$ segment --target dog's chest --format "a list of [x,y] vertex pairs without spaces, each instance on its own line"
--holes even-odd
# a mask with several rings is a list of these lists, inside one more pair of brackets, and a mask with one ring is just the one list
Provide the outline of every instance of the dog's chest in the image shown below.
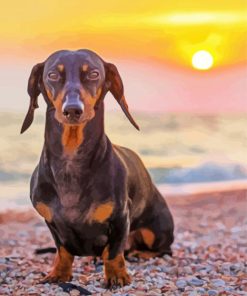
[[103,193],[99,186],[95,185],[95,181],[92,174],[89,176],[90,172],[87,174],[81,171],[81,165],[75,165],[74,162],[68,163],[65,162],[63,166],[53,168],[53,173],[56,185],[57,198],[53,205],[53,224],[59,241],[69,249],[73,254],[82,255],[87,255],[100,254],[108,239],[110,220],[115,207],[109,191]]
[[97,205],[92,204],[89,209],[82,209],[80,206],[76,207],[61,207],[55,214],[53,218],[53,224],[58,238],[61,244],[67,247],[70,252],[76,255],[99,255],[102,253],[103,249],[108,241],[108,237],[110,226],[111,208],[111,204],[101,205],[95,206]]
[[68,161],[64,160],[58,167],[52,167],[53,174],[56,184],[56,190],[62,207],[67,208],[71,208],[73,207],[78,208],[79,202],[83,195],[86,195],[87,185],[85,181],[85,177],[83,178],[84,175],[81,167],[81,163],[74,161]]

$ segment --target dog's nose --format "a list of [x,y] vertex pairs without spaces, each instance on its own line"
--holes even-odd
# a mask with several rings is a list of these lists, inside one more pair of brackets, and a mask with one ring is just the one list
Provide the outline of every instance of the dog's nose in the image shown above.
[[63,103],[62,111],[64,116],[69,120],[78,120],[83,112],[83,105],[80,99],[80,98],[79,94],[75,93],[71,93],[66,95],[66,99],[64,105]]
[[63,115],[67,117],[69,119],[79,119],[82,113],[82,108],[81,110],[80,106],[76,105],[68,105],[64,108],[63,113]]

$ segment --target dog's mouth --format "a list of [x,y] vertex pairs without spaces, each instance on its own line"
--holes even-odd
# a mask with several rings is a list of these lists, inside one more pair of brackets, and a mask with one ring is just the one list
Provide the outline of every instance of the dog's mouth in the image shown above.
[[75,126],[83,124],[85,124],[95,117],[95,111],[93,107],[94,106],[88,105],[90,104],[85,104],[81,101],[77,101],[76,103],[66,101],[62,104],[62,108],[55,108],[55,119],[60,123],[66,125]]

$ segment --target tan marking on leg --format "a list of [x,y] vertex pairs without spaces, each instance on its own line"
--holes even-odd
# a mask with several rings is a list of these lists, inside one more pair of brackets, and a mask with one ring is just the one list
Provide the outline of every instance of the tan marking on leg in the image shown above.
[[52,220],[53,213],[51,208],[47,205],[42,202],[38,202],[35,207],[37,211],[47,222],[51,222]]
[[155,239],[155,235],[154,234],[150,229],[146,228],[141,228],[140,231],[144,242],[148,247],[149,248],[151,249]]
[[62,144],[64,148],[64,152],[69,154],[75,152],[78,147],[82,144],[84,139],[83,132],[83,128],[84,128],[86,124],[84,123],[77,126],[63,125],[62,142]]
[[125,251],[131,251],[139,248],[138,247],[138,246],[143,243],[143,238],[140,229],[136,229],[138,230],[131,231],[128,236],[125,247]]
[[63,246],[61,246],[58,251],[55,257],[55,258],[51,272],[41,281],[43,282],[66,282],[71,280],[72,278],[72,265],[74,258]]
[[111,202],[107,202],[107,203],[100,205],[95,209],[89,218],[92,222],[97,222],[102,223],[108,219],[111,215],[113,211],[113,203]]
[[82,67],[82,71],[85,72],[87,71],[89,66],[87,65],[89,64],[83,64]]
[[115,258],[111,259],[107,259],[109,258],[109,246],[107,246],[104,250],[102,254],[102,258],[104,262],[105,284],[109,287],[113,287],[114,285],[118,285],[122,286],[127,285],[131,283],[131,278],[128,274],[126,269],[124,256],[123,253],[118,254]]

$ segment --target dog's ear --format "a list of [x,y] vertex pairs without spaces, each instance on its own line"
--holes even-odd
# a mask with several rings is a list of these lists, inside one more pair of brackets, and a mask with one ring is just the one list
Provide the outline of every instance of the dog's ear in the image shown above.
[[38,97],[41,92],[40,88],[40,84],[42,80],[42,76],[44,67],[44,63],[39,63],[33,67],[28,81],[28,86],[27,90],[30,97],[30,101],[28,111],[25,117],[23,124],[22,123],[21,133],[25,132],[30,126],[32,124],[34,116],[34,110],[39,107],[38,104]]
[[106,88],[110,91],[121,107],[126,116],[135,128],[139,130],[139,127],[131,115],[128,109],[128,106],[124,96],[124,89],[123,85],[122,80],[116,66],[114,64],[108,63],[104,63],[106,76],[105,78],[106,84]]

